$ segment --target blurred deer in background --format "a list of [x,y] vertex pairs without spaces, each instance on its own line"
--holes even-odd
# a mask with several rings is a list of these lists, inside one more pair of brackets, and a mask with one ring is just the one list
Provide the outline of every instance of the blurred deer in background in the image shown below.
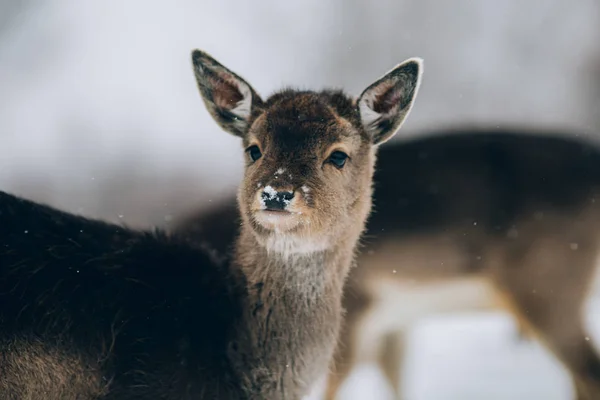
[[[464,130],[430,132],[427,136],[382,148],[378,155],[379,168],[374,177],[374,210],[368,221],[356,268],[352,269],[346,284],[343,302],[346,314],[334,363],[328,382],[326,397],[331,400],[357,362],[377,361],[399,399],[401,395],[400,380],[405,331],[421,318],[438,313],[499,309],[511,311],[522,329],[540,339],[571,373],[579,399],[600,399],[600,363],[582,323],[582,308],[595,271],[599,231],[600,153],[596,147],[577,139],[563,137],[570,132],[523,129],[468,129]],[[221,205],[181,219],[175,230],[193,239],[207,238],[223,251],[227,251],[227,243],[237,234],[239,217],[233,198]]]

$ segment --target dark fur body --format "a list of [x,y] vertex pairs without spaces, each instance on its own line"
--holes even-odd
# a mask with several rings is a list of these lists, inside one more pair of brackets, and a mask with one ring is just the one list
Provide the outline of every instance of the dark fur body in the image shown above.
[[[378,153],[378,167],[374,177],[374,211],[369,218],[357,267],[351,271],[345,288],[344,306],[348,312],[328,395],[330,399],[355,362],[358,326],[377,300],[377,283],[384,281],[439,282],[468,277],[490,281],[504,306],[508,307],[519,320],[541,338],[573,374],[580,399],[593,399],[600,384],[600,362],[589,342],[580,318],[582,305],[594,274],[600,228],[598,205],[600,190],[600,151],[596,146],[558,131],[504,130],[469,129],[465,130],[431,132],[428,136],[384,147]],[[228,203],[183,220],[176,230],[193,238],[209,239],[215,222],[223,236],[213,238],[215,246],[236,231],[237,217],[232,200]],[[398,375],[398,362],[383,359],[379,361],[390,371],[389,380]],[[391,337],[383,338],[384,355],[399,345]],[[410,308],[412,304],[397,304],[398,308]],[[366,338],[374,341],[382,338]]]
[[374,179],[377,198],[368,228],[371,233],[379,235],[398,235],[428,232],[449,226],[456,227],[463,226],[465,235],[474,231],[484,231],[487,235],[503,237],[509,228],[532,212],[543,211],[566,213],[579,209],[593,200],[594,190],[600,183],[600,153],[596,147],[574,138],[568,138],[564,132],[496,131],[446,132],[426,138],[384,148],[380,151],[378,159],[380,169]]
[[218,259],[206,248],[194,247],[160,233],[138,232],[68,214],[0,192],[0,399],[162,399],[239,398],[226,354],[227,346],[240,315],[239,280],[231,278],[227,262]]

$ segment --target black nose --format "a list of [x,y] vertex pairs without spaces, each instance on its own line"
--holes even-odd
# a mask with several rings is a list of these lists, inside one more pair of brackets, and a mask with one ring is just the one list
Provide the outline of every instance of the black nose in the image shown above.
[[269,190],[264,190],[262,194],[262,199],[267,210],[284,210],[293,198],[295,193],[286,191],[279,192],[271,189]]

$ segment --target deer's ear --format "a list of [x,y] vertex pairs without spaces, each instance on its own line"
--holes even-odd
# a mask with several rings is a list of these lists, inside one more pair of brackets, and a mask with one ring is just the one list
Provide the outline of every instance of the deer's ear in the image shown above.
[[391,138],[398,130],[410,112],[419,88],[423,66],[422,58],[412,58],[403,62],[365,89],[359,97],[357,102],[363,127],[371,136],[374,144],[380,144]]
[[224,130],[237,136],[244,136],[249,128],[249,120],[253,110],[262,105],[262,101],[250,85],[240,77],[222,65],[205,52],[195,49],[192,53],[192,61],[195,75],[200,93],[207,108],[212,117]]

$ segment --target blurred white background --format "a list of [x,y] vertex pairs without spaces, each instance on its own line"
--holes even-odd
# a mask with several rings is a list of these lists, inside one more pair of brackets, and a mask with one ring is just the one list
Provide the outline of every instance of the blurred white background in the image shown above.
[[[138,226],[163,224],[182,212],[232,194],[241,172],[240,146],[237,139],[219,130],[205,110],[196,89],[188,55],[193,48],[202,48],[248,80],[264,96],[285,84],[303,88],[342,87],[354,94],[408,56],[419,56],[425,59],[425,75],[419,98],[401,136],[427,134],[427,129],[470,124],[517,124],[566,127],[591,136],[600,125],[600,4],[595,0],[510,0],[450,1],[416,0],[350,1],[346,0],[290,2],[270,0],[261,2],[172,0],[168,2],[145,0],[88,2],[72,0],[0,0],[0,189],[16,193],[72,211]],[[569,389],[561,371],[546,366],[549,361],[542,352],[527,350],[529,345],[511,345],[505,321],[472,316],[466,326],[463,320],[436,320],[421,326],[415,338],[409,375],[411,399],[564,399]],[[482,366],[491,359],[508,357],[495,372],[478,366],[469,368],[469,357],[479,357]],[[528,359],[527,373],[515,373],[514,365]],[[467,373],[448,375],[460,381],[450,384],[444,370],[463,371]],[[486,390],[475,393],[473,382],[480,382]],[[465,342],[469,332],[489,332],[472,338]],[[436,336],[442,323],[448,326],[443,336]],[[539,372],[538,378],[527,379],[531,371]]]

